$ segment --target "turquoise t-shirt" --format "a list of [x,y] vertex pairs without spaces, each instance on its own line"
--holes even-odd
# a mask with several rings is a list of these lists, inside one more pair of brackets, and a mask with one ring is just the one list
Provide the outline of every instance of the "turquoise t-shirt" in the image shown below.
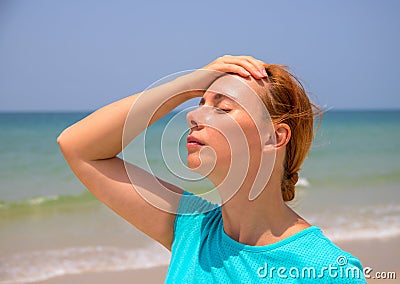
[[289,283],[366,283],[360,261],[349,253],[343,251],[326,238],[318,227],[312,226],[274,244],[263,246],[253,246],[242,244],[232,239],[224,232],[221,208],[194,195],[185,193],[181,199],[175,222],[171,259],[165,283]]

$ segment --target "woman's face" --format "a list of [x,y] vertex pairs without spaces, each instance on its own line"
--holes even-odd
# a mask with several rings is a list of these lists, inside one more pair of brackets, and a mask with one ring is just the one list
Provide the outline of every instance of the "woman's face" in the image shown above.
[[227,75],[216,80],[203,95],[198,108],[188,113],[187,121],[191,129],[187,139],[188,161],[188,167],[201,174],[219,180],[224,179],[230,169],[236,171],[246,171],[251,163],[260,161],[262,146],[269,138],[271,131],[266,122],[268,117],[265,107],[255,90],[262,87],[263,81],[252,79],[246,79],[233,75]]

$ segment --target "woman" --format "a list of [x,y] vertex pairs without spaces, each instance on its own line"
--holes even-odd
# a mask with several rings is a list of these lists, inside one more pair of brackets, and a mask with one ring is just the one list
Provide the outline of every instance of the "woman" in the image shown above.
[[[57,139],[65,157],[74,173],[96,197],[132,224],[171,251],[172,255],[166,283],[259,283],[308,282],[312,283],[316,281],[344,283],[365,282],[359,260],[338,248],[324,236],[319,228],[311,225],[284,203],[293,199],[300,167],[310,147],[313,135],[313,107],[301,85],[286,69],[278,65],[270,65],[249,56],[222,56],[202,69],[180,77],[170,82],[113,103],[100,109],[67,129]],[[217,206],[153,176],[140,168],[125,162],[117,156],[128,143],[150,125],[182,103],[197,96],[202,96],[199,108],[186,115],[190,130],[187,140],[188,167],[205,176],[213,182],[221,198],[221,206]]]

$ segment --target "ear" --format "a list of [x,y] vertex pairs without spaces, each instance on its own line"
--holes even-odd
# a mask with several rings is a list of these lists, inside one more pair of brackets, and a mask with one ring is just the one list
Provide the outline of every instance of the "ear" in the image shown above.
[[291,130],[289,126],[285,123],[281,123],[274,126],[275,130],[275,135],[276,139],[275,144],[275,150],[278,150],[286,146],[288,143],[291,137]]
[[265,144],[264,142],[263,150],[267,152],[275,151],[282,148],[286,146],[286,145],[289,141],[291,136],[291,131],[290,127],[286,124],[285,123],[282,123],[274,125],[274,133],[272,133],[268,134],[268,139],[267,137]]

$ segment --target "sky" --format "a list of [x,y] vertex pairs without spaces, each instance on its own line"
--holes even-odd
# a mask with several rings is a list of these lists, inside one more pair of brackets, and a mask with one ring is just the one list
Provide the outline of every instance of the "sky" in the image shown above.
[[156,81],[175,72],[202,67],[223,54],[240,55],[251,55],[267,62],[288,65],[295,74],[301,78],[313,101],[325,108],[336,109],[400,109],[400,99],[399,69],[400,63],[400,16],[400,1],[393,0],[371,1],[367,0],[303,1],[208,1],[154,1],[34,0],[0,0],[0,111],[83,111],[96,109],[114,101],[141,91]]

